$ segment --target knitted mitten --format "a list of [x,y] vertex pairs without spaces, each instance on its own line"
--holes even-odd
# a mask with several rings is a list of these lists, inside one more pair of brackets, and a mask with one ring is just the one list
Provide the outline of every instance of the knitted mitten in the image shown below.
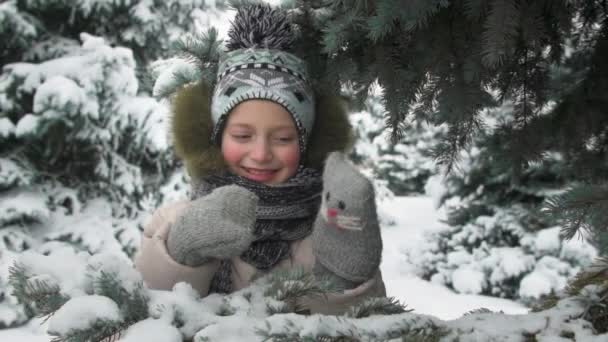
[[198,266],[214,258],[223,259],[238,256],[248,248],[254,238],[253,234],[256,217],[256,210],[258,198],[255,194],[241,187],[234,185],[219,187],[207,195],[193,201],[191,206],[181,215],[170,229],[166,245],[169,253],[174,260],[182,264],[192,266]]
[[382,243],[376,210],[374,189],[372,183],[351,164],[343,153],[333,152],[328,157],[326,161],[323,176],[323,197],[320,211],[316,219],[313,234],[313,250],[316,261],[313,271],[317,277],[328,278],[333,281],[341,288],[353,288],[374,276],[378,269],[380,262],[382,250]]

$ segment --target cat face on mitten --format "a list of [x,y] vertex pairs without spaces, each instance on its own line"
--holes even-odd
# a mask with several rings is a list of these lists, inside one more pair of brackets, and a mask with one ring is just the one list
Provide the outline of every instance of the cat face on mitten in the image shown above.
[[347,160],[345,154],[334,152],[329,155],[326,161],[323,177],[323,187],[322,202],[320,212],[321,216],[328,226],[340,230],[344,230],[359,231],[363,230],[370,216],[370,209],[375,211],[375,207],[370,201],[374,202],[374,191],[372,183],[364,176]]

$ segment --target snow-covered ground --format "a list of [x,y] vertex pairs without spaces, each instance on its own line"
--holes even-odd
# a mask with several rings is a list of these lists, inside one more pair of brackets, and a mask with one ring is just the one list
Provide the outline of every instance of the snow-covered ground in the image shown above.
[[[454,319],[471,310],[484,307],[494,311],[503,311],[510,314],[527,313],[527,308],[512,301],[483,296],[457,294],[442,286],[425,281],[413,275],[407,259],[402,251],[421,242],[424,232],[441,228],[440,213],[435,210],[432,198],[422,196],[420,197],[397,197],[380,205],[380,210],[391,215],[396,220],[396,225],[384,227],[383,233],[384,251],[381,268],[388,294],[407,304],[409,308],[420,314],[428,314],[444,320]],[[0,342],[47,342],[51,340],[50,336],[46,335],[46,325],[39,318],[20,328],[0,331]]]
[[440,229],[443,225],[439,221],[441,214],[435,209],[433,201],[430,197],[397,197],[393,200],[382,204],[379,209],[393,216],[396,222],[394,226],[385,226],[382,232],[384,247],[383,258],[381,269],[387,290],[387,294],[397,298],[415,312],[423,314],[428,314],[446,320],[455,319],[472,310],[484,307],[493,311],[502,311],[509,314],[527,313],[528,309],[520,304],[512,301],[487,296],[458,294],[443,286],[423,280],[412,274],[410,265],[403,251],[422,242],[424,232]]

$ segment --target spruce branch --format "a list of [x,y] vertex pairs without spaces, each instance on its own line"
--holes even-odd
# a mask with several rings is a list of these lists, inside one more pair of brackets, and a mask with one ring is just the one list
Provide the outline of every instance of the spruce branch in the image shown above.
[[608,257],[598,257],[593,263],[593,264],[584,269],[575,276],[573,280],[571,280],[566,288],[566,292],[571,296],[577,296],[581,294],[581,290],[589,285],[596,285],[605,287],[604,291],[608,291]]
[[494,312],[487,308],[483,307],[480,308],[471,310],[465,313],[463,316],[479,314],[491,313],[495,313]]
[[552,197],[547,200],[543,211],[549,215],[554,215],[561,218],[563,222],[563,227],[561,233],[562,238],[569,240],[582,230],[586,230],[595,235],[605,230],[608,226],[608,214],[605,212],[608,207],[608,188],[601,184],[596,185],[583,185],[576,187],[570,189],[563,194]]
[[288,332],[275,332],[271,333],[272,327],[267,320],[265,328],[256,328],[256,334],[264,339],[262,341],[283,342],[353,342],[362,341],[358,337],[357,333],[351,329],[347,331],[339,331],[334,335],[321,335],[313,337],[311,336],[300,336],[300,329],[293,320],[287,319],[286,318],[285,323]]
[[31,280],[26,267],[19,263],[15,262],[9,269],[9,283],[13,289],[13,295],[17,298],[20,303],[24,304],[27,312],[37,315],[39,317],[46,317],[45,321],[49,319],[59,308],[69,300],[69,297],[61,293],[60,288],[57,284],[49,284],[46,280],[38,279]]
[[[271,286],[265,291],[265,295],[286,303],[291,312],[306,312],[307,308],[303,307],[299,300],[305,297],[322,297],[330,293],[339,291],[334,284],[327,279],[316,279],[312,273],[305,271],[303,268],[299,267],[289,270],[282,270],[271,273],[270,278]],[[277,308],[269,308],[272,310],[277,309],[285,313],[286,307],[281,307]]]
[[95,294],[108,297],[117,303],[123,314],[125,320],[125,324],[132,324],[142,320],[148,317],[148,304],[149,300],[142,282],[135,283],[131,290],[127,289],[121,281],[115,274],[102,271],[101,270],[94,283],[95,289]]
[[50,341],[53,342],[114,342],[119,340],[122,336],[124,332],[132,323],[120,322],[104,319],[99,319],[86,329],[76,329],[72,330],[64,336],[56,336]]
[[448,330],[444,327],[440,327],[430,320],[421,326],[417,325],[413,320],[404,319],[399,326],[383,333],[382,336],[371,336],[373,340],[390,340],[399,338],[403,341],[424,342],[439,342],[441,338],[448,334]]
[[483,54],[482,61],[488,68],[493,68],[502,64],[504,60],[512,54],[516,39],[520,14],[518,2],[514,0],[493,0],[490,7],[489,14],[484,25],[484,31],[482,35],[483,45]]
[[393,297],[374,297],[372,298],[368,298],[357,305],[350,308],[345,314],[348,317],[359,318],[368,317],[372,315],[386,315],[399,314],[413,311],[413,309],[407,309],[407,305],[401,303]]
[[[214,85],[220,58],[222,53],[221,50],[222,40],[219,38],[217,28],[211,27],[205,32],[186,36],[175,43],[174,49],[183,57],[195,63],[199,67],[202,78],[211,86]],[[183,77],[187,79],[189,75],[178,75],[178,77]]]
[[482,19],[485,15],[488,10],[488,2],[483,0],[465,0],[464,5],[464,12],[467,18],[472,21],[478,21]]
[[98,319],[90,326],[85,329],[74,329],[63,335],[58,336],[56,334],[52,342],[89,342],[87,341],[112,342],[117,341],[123,335],[124,331],[132,325],[148,317],[148,303],[149,299],[144,290],[143,283],[132,284],[131,288],[127,289],[120,279],[115,274],[103,271],[100,271],[93,280],[94,284],[94,294],[107,297],[113,300],[121,310],[121,315],[122,319],[118,321],[106,319]]
[[582,316],[582,318],[592,323],[597,333],[603,333],[608,332],[608,257],[600,257],[591,265],[577,274],[573,280],[567,285],[566,292],[567,293],[585,306],[585,310]]

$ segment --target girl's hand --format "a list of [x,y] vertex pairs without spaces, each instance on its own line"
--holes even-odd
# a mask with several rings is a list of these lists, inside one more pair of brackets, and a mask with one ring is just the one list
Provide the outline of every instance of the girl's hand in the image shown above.
[[313,251],[316,262],[314,269],[315,274],[320,277],[330,278],[340,287],[351,288],[373,277],[379,267],[382,250],[382,243],[376,210],[373,184],[366,177],[362,175],[343,153],[335,152],[329,155],[326,161],[323,176],[323,196],[321,208],[316,220],[313,232]]
[[234,185],[230,185],[215,189],[208,195],[193,201],[191,206],[183,215],[179,217],[169,233],[167,241],[167,248],[170,255],[179,263],[191,266],[198,266],[212,259],[226,259],[239,255],[247,249],[254,239],[253,231],[256,219],[256,211],[258,200],[257,196],[244,188]]

